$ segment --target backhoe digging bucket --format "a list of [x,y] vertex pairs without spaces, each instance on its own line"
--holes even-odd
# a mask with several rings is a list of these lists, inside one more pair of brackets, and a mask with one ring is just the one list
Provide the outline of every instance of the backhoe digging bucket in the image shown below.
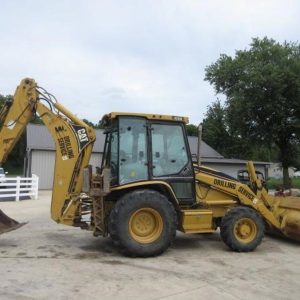
[[0,234],[11,231],[15,230],[21,227],[27,223],[20,223],[9,217],[0,210]]

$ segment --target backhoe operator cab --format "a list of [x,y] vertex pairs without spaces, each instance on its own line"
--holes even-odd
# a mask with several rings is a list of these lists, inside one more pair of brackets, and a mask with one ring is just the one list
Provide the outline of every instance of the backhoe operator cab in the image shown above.
[[147,185],[152,184],[157,189],[168,189],[170,194],[174,194],[176,198],[180,203],[191,204],[195,202],[194,175],[190,151],[185,129],[183,125],[187,122],[187,118],[150,115],[143,115],[137,116],[118,113],[114,113],[105,116],[103,120],[106,130],[106,140],[102,167],[109,167],[111,170],[111,188],[132,185],[137,182],[140,187],[143,183]]
[[[159,254],[169,247],[175,236],[177,230],[187,233],[213,233],[220,225],[222,239],[234,251],[251,251],[261,242],[264,230],[263,220],[254,207],[252,201],[256,197],[248,186],[242,184],[235,179],[223,173],[193,163],[185,128],[188,119],[184,117],[156,115],[120,113],[112,113],[104,116],[102,123],[105,127],[106,139],[102,167],[102,174],[105,169],[110,169],[110,190],[101,200],[104,212],[102,224],[108,228],[103,231],[108,232],[114,241],[128,254],[139,256],[150,256]],[[241,202],[248,206],[241,207]]]

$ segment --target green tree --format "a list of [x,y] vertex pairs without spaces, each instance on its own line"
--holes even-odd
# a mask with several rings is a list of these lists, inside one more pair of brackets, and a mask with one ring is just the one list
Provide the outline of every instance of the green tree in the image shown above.
[[83,119],[83,123],[84,122],[89,126],[95,128],[96,125],[92,122],[86,119]]
[[196,125],[192,124],[187,124],[186,127],[187,132],[188,136],[198,136],[198,127]]
[[279,150],[279,158],[283,167],[284,185],[289,187],[288,168],[298,160],[295,156],[300,139],[300,44],[285,42],[281,44],[266,37],[262,39],[254,38],[249,49],[236,51],[234,58],[223,53],[218,60],[206,68],[206,79],[213,85],[217,93],[222,93],[226,95],[227,118],[233,136],[237,136],[244,140],[245,144],[250,142],[258,146],[269,146],[276,145]]
[[228,156],[229,149],[228,148],[230,145],[230,137],[227,130],[225,120],[225,110],[221,103],[219,99],[211,105],[207,107],[207,111],[203,120],[203,139],[206,143],[225,156]]
[[245,159],[251,159],[252,149],[244,140],[231,129],[227,114],[227,109],[225,105],[222,105],[220,100],[218,99],[209,106],[208,106],[203,123],[203,140],[212,147],[224,156],[227,157]]
[[84,122],[91,127],[95,128],[96,129],[100,129],[102,128],[101,123],[101,121],[100,121],[96,124],[86,119],[83,119]]

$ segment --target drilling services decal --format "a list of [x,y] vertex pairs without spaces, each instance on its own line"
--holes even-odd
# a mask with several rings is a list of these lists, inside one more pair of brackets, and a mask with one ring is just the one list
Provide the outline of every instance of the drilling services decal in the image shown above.
[[57,126],[59,127],[55,127],[55,130],[58,136],[59,136],[57,140],[58,140],[58,144],[60,149],[62,160],[66,160],[74,158],[74,153],[72,147],[71,141],[69,136],[68,135],[64,136],[63,135],[67,130],[62,126]]
[[219,186],[227,188],[234,189],[236,188],[236,184],[232,182],[222,180],[218,179],[214,179],[214,184]]
[[253,200],[254,198],[254,196],[241,186],[240,188],[239,186],[238,192],[239,192],[245,196],[250,200]]

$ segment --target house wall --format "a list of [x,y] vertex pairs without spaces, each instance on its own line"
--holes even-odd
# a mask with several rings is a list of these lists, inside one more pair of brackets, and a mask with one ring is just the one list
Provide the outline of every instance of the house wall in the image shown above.
[[[283,178],[283,167],[282,169],[281,163],[273,163],[268,170],[268,176],[273,178],[277,178],[278,179]],[[291,167],[288,170],[290,178],[291,177],[293,177],[295,172],[295,169]]]

